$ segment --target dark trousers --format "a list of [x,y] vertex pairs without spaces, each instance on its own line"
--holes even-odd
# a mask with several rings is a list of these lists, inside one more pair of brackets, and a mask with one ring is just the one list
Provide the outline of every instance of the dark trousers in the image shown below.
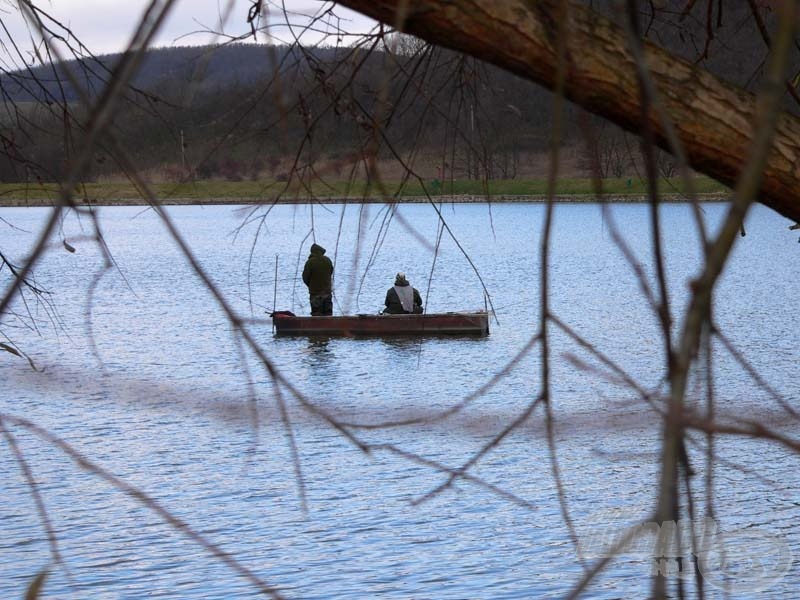
[[322,293],[324,294],[310,295],[311,316],[323,316],[332,315],[333,310],[332,303],[332,297],[331,293]]

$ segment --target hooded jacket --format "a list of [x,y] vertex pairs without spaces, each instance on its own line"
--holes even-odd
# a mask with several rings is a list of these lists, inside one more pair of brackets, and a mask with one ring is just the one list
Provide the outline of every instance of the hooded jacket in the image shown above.
[[332,291],[332,276],[334,268],[330,259],[325,255],[326,249],[315,243],[310,247],[310,254],[305,264],[302,277],[309,290],[311,296],[329,293]]
[[[422,299],[417,289],[410,286],[408,282],[404,280],[402,281],[397,281],[395,286],[387,290],[384,313],[391,314],[418,313],[422,313]],[[408,296],[407,300],[411,300],[413,305],[409,311],[403,305],[403,301],[400,296],[403,293],[403,289],[407,289],[410,293],[406,292],[404,295]]]

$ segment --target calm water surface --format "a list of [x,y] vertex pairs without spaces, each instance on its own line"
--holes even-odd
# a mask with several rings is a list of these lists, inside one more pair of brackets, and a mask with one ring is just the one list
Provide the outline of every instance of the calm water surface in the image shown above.
[[[52,292],[52,305],[30,302],[31,320],[5,316],[0,330],[29,354],[41,371],[6,353],[0,356],[0,411],[32,420],[70,443],[87,458],[146,492],[290,598],[555,598],[564,596],[584,572],[561,514],[540,408],[469,472],[532,505],[525,507],[473,482],[462,481],[423,501],[446,477],[429,465],[385,450],[366,454],[282,390],[299,454],[308,509],[305,513],[272,380],[233,335],[225,317],[152,212],[127,208],[100,208],[100,222],[116,267],[105,271],[88,219],[69,215],[59,231],[78,251],[69,254],[58,239],[36,271],[36,283]],[[168,209],[206,270],[240,315],[259,320],[273,307],[308,314],[306,291],[298,276],[313,237],[336,262],[335,312],[375,313],[399,269],[420,289],[429,312],[484,308],[484,283],[497,316],[489,337],[477,339],[378,340],[274,338],[268,321],[250,327],[267,356],[310,401],[338,418],[366,424],[435,414],[465,399],[513,360],[538,330],[539,250],[544,206],[518,205],[447,205],[441,210],[448,227],[441,236],[435,211],[426,205],[402,206],[399,219],[389,219],[386,207],[277,207],[263,220],[252,219],[248,207],[177,207]],[[39,484],[67,569],[54,569],[44,590],[47,598],[230,598],[255,596],[249,584],[147,509],[21,427],[11,427]],[[557,331],[553,335],[553,395],[559,461],[570,509],[579,535],[605,511],[621,508],[644,520],[655,502],[659,422],[628,387],[580,367],[574,358],[598,366],[586,352]],[[663,352],[656,320],[597,205],[558,205],[551,257],[552,311],[649,389],[660,388]],[[800,246],[784,218],[757,206],[722,280],[714,313],[722,331],[781,395],[798,405],[797,351]],[[717,522],[723,531],[767,530],[800,556],[797,459],[777,445],[720,438],[714,490]],[[458,468],[524,411],[540,392],[540,355],[535,347],[501,381],[448,420],[402,427],[354,430],[364,441],[390,445],[450,468]],[[0,597],[22,597],[27,582],[51,561],[49,547],[19,465],[4,443],[0,457]],[[721,347],[714,357],[717,410],[760,419],[792,435],[798,427]],[[689,207],[669,204],[662,209],[671,298],[679,325],[688,282],[697,269],[699,244]],[[584,596],[591,598],[644,598],[649,588],[650,562],[618,558]],[[17,262],[26,255],[47,212],[39,209],[0,209],[0,251]],[[645,205],[614,205],[611,214],[651,279],[649,219]],[[800,576],[796,566],[764,592],[738,593],[735,597],[795,598]],[[689,451],[697,472],[693,485],[697,506],[704,507],[704,438],[697,436]],[[726,209],[720,203],[703,207],[709,225],[715,229]],[[701,403],[703,385],[693,382],[689,402]],[[712,586],[707,597],[724,597]]]

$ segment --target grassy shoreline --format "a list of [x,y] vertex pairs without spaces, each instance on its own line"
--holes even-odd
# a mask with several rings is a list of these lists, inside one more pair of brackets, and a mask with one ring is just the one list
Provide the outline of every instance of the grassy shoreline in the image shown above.
[[[387,197],[364,182],[318,182],[302,188],[272,181],[243,182],[200,181],[187,183],[158,183],[151,186],[163,205],[220,204],[296,204],[314,202],[326,204],[359,203],[385,203]],[[397,182],[386,182],[385,194],[399,202],[427,202],[431,199],[443,202],[546,202],[546,180],[502,180],[487,182],[464,180],[441,183],[435,181],[401,185]],[[88,183],[75,194],[76,203],[83,205],[109,206],[120,205],[146,205],[143,195],[130,183]],[[0,207],[51,206],[58,199],[58,187],[54,184],[0,184]],[[603,182],[605,200],[617,202],[640,202],[648,200],[644,181],[629,179],[610,179]],[[583,178],[563,178],[557,183],[556,200],[560,202],[597,202],[591,180]],[[730,190],[709,178],[697,177],[693,182],[697,196],[701,201],[720,201],[730,198]],[[681,181],[676,179],[661,179],[659,184],[662,200],[674,202],[688,201]]]

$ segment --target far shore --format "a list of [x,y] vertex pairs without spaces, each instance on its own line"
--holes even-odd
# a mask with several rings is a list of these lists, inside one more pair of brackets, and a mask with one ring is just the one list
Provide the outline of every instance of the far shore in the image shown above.
[[[234,197],[211,197],[207,198],[187,197],[159,197],[159,204],[167,206],[200,205],[251,205],[352,204],[383,204],[394,202],[398,204],[439,203],[451,204],[466,203],[546,203],[548,199],[546,195],[462,195],[408,196],[391,199],[372,197],[284,197],[280,198]],[[650,201],[647,195],[641,194],[608,194],[601,198],[592,194],[559,194],[554,196],[554,203],[595,203],[603,201],[611,203],[641,203]],[[87,199],[75,197],[73,202],[79,206],[149,206],[148,202],[142,198],[131,198],[127,197]],[[0,196],[0,207],[52,207],[58,201],[54,198],[38,198],[4,197]],[[704,202],[723,202],[730,199],[730,194],[717,192],[695,194],[697,201]],[[681,194],[662,194],[659,198],[660,202],[679,203],[689,202],[689,198]]]
[[[151,184],[151,189],[162,205],[242,205],[303,204],[428,203],[545,203],[548,197],[547,181],[542,179],[515,179],[483,181],[470,180],[398,182],[384,182],[381,189],[364,181],[315,181],[304,186],[271,180],[263,181],[219,181],[209,180],[175,183],[163,182]],[[119,181],[84,183],[73,195],[73,203],[83,206],[144,206],[148,204],[144,194],[129,182]],[[53,206],[59,199],[58,184],[0,183],[0,207],[34,207]],[[648,202],[648,189],[645,181],[631,178],[603,179],[603,200],[611,202]],[[563,177],[557,181],[554,198],[556,202],[591,203],[600,201],[591,179]],[[692,180],[694,197],[701,201],[724,201],[731,197],[731,191],[708,177],[697,177]],[[659,199],[668,202],[687,202],[682,179],[659,179]]]

